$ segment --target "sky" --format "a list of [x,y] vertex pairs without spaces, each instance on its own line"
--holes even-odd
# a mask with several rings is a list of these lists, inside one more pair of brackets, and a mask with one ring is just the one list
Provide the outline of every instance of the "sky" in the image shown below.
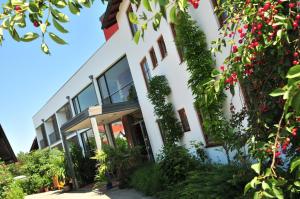
[[[105,41],[99,20],[99,17],[104,13],[106,5],[102,4],[100,0],[96,0],[92,7],[88,9],[84,8],[79,16],[68,14],[67,10],[65,12],[69,17],[71,21],[64,26],[70,31],[66,34],[62,34],[56,31],[55,33],[68,42],[68,45],[58,45],[48,39],[46,40],[52,54],[50,56],[43,54],[40,48],[41,40],[37,40],[29,43],[18,43],[11,39],[7,32],[4,33],[5,40],[0,48],[0,122],[8,138],[15,153],[17,154],[21,151],[28,152],[35,136],[35,131],[32,120],[32,117],[48,100]],[[34,27],[30,24],[30,29],[34,31]],[[0,0],[1,5],[6,0]]]

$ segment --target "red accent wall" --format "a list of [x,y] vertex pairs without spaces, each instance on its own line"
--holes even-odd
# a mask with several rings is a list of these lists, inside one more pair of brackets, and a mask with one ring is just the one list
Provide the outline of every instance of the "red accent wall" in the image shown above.
[[115,23],[115,24],[109,27],[110,28],[103,29],[104,34],[106,39],[106,41],[110,39],[112,36],[119,28],[117,23]]

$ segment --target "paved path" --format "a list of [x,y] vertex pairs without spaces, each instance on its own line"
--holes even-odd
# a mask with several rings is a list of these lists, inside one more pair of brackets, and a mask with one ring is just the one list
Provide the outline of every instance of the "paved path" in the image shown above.
[[58,192],[59,191],[54,191],[43,193],[26,196],[25,199],[153,199],[155,198],[143,196],[142,194],[132,189],[123,189],[121,190],[116,188],[111,190],[104,193],[99,193],[88,190],[82,190],[64,193]]

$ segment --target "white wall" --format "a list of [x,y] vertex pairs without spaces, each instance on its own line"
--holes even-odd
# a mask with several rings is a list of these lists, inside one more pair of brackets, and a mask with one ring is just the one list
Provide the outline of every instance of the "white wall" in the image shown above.
[[[119,30],[101,47],[91,57],[62,87],[33,117],[35,128],[41,124],[42,119],[47,119],[63,106],[67,103],[66,95],[72,98],[77,94],[91,82],[88,76],[92,75],[96,78],[102,73],[116,62],[120,58],[126,54],[128,60],[139,101],[151,144],[154,155],[159,153],[163,144],[152,105],[147,96],[147,90],[140,65],[141,60],[146,56],[152,75],[165,75],[167,78],[172,91],[170,98],[176,111],[182,108],[186,111],[191,131],[185,133],[181,143],[189,147],[190,141],[200,141],[205,143],[203,133],[198,120],[196,111],[193,104],[193,95],[187,84],[189,76],[185,63],[180,63],[180,61],[169,23],[162,19],[161,25],[159,31],[154,31],[150,25],[146,32],[144,41],[141,39],[138,45],[133,42],[128,20],[126,16],[126,11],[129,4],[129,0],[125,0],[121,3],[117,18]],[[217,19],[213,12],[212,4],[208,1],[201,1],[198,10],[191,9],[190,12],[192,17],[196,20],[200,27],[206,34],[208,40],[208,44],[218,36],[218,24]],[[224,153],[214,148],[207,149],[211,158],[218,162],[227,162]],[[160,35],[163,35],[168,54],[162,61],[157,41]],[[158,65],[154,70],[152,65],[149,52],[152,46],[154,48],[158,61]],[[221,65],[227,53],[216,56],[216,66]],[[59,124],[64,120],[62,114],[58,114]]]

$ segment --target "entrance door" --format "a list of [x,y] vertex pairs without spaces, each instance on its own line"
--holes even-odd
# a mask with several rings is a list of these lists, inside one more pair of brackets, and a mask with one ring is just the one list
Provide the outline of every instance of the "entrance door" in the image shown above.
[[146,156],[148,160],[152,161],[154,160],[154,156],[153,155],[152,150],[149,139],[144,122],[145,121],[140,121],[136,123],[133,126],[135,133],[135,138],[136,144],[142,147],[142,155],[144,155]]

